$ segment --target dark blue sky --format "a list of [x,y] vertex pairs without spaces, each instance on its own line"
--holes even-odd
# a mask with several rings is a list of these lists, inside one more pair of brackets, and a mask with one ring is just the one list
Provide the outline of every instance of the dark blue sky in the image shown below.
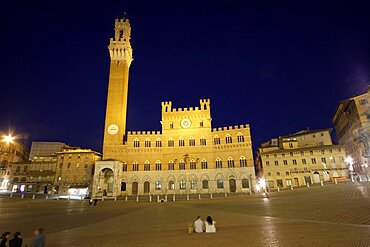
[[0,128],[6,132],[10,127],[28,144],[32,141],[62,141],[69,144],[101,150],[109,67],[109,56],[107,48],[109,38],[113,37],[114,19],[122,17],[124,12],[128,14],[132,27],[132,43],[135,59],[131,66],[129,86],[128,130],[160,130],[160,101],[172,100],[175,107],[198,106],[198,98],[211,98],[213,123],[214,127],[247,123],[251,125],[254,149],[262,142],[274,136],[289,134],[307,127],[312,129],[331,127],[331,119],[338,101],[364,90],[369,81],[370,65],[370,1],[131,1],[71,2],[37,1],[33,3],[7,2],[2,4],[0,19],[0,83]]

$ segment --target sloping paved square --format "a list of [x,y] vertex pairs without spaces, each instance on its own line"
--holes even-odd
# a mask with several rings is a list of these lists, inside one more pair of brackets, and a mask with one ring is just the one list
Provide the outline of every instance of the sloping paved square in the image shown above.
[[[146,202],[104,201],[95,206],[89,206],[86,201],[46,200],[26,200],[2,198],[0,206],[0,231],[22,231],[26,243],[30,243],[32,231],[36,226],[44,226],[46,233],[48,246],[90,247],[95,246],[250,246],[370,246],[370,183],[350,183],[315,187],[270,193],[270,199],[265,198],[262,194],[252,195],[236,195],[224,198],[169,202],[165,203]],[[210,215],[216,220],[217,233],[213,234],[187,234],[187,222],[194,220],[197,215],[205,216]]]

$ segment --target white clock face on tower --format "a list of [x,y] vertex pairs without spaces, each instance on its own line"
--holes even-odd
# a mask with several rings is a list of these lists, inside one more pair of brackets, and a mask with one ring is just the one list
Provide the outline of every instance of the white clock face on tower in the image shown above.
[[110,135],[114,135],[118,133],[119,129],[117,125],[113,124],[112,124],[108,126],[107,130]]
[[185,128],[189,128],[191,125],[191,121],[189,119],[185,118],[186,119],[182,119],[180,123],[181,127],[187,129]]

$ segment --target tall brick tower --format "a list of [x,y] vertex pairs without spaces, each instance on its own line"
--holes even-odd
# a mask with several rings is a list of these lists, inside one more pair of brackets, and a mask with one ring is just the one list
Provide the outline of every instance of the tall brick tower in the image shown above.
[[106,109],[106,114],[104,134],[103,152],[110,149],[114,149],[115,146],[123,144],[125,140],[126,130],[127,101],[128,95],[128,82],[130,65],[133,59],[132,56],[132,50],[130,40],[131,27],[129,21],[125,16],[121,19],[115,19],[115,36],[111,39],[108,47],[111,61],[110,64],[110,70],[108,91]]

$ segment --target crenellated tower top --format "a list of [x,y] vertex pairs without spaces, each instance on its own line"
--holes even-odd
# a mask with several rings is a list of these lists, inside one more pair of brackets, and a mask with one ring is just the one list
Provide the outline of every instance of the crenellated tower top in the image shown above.
[[131,33],[131,26],[129,21],[130,20],[125,17],[121,18],[123,19],[116,19],[115,22],[115,37],[110,39],[110,43],[108,47],[110,55],[112,61],[125,61],[129,67],[133,59],[132,54],[132,48],[130,43]]

